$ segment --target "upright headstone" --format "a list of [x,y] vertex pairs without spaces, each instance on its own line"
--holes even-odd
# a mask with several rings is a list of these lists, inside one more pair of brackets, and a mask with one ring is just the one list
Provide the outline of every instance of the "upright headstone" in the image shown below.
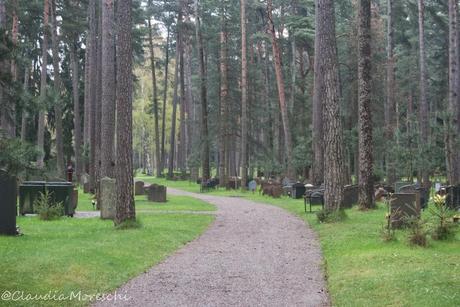
[[81,173],[80,180],[80,185],[83,186],[85,186],[83,185],[89,182],[89,174],[85,173],[83,173],[82,175]]
[[135,184],[135,195],[144,195],[144,182],[142,181],[136,181]]
[[359,193],[358,189],[358,185],[348,185],[344,187],[344,195],[343,199],[342,208],[346,208],[344,209],[350,208],[354,205],[358,203],[358,197]]
[[0,204],[0,234],[5,235],[17,235],[16,225],[17,205],[16,207],[17,197],[17,185],[16,178],[0,170],[0,193],[1,197]]
[[148,200],[154,202],[165,202],[167,201],[166,197],[166,193],[167,191],[166,186],[159,185],[155,184],[153,184],[149,186],[148,191]]
[[114,219],[116,214],[116,180],[111,178],[105,177],[100,180],[100,189],[99,194],[100,192],[99,202],[100,210],[101,214],[100,215],[102,219]]
[[78,190],[76,189],[75,188],[72,192],[71,202],[73,210],[74,208],[74,211],[77,207],[78,203]]
[[255,180],[251,180],[248,184],[248,187],[249,191],[254,192],[257,188],[257,182]]
[[89,182],[85,183],[83,185],[83,191],[86,195],[87,194],[91,192],[90,187],[90,186]]
[[407,218],[412,217],[420,217],[420,208],[418,204],[419,194],[400,193],[396,193],[391,196],[390,205],[390,219],[392,228],[400,228],[404,225]]

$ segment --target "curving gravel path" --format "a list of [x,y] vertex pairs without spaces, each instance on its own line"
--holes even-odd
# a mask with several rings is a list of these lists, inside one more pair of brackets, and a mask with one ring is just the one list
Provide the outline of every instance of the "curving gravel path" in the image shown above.
[[324,275],[321,268],[322,256],[316,235],[302,220],[277,207],[253,202],[242,198],[221,197],[180,191],[168,188],[168,193],[186,195],[201,199],[214,205],[218,208],[215,221],[203,235],[145,273],[133,279],[117,290],[115,294],[128,297],[130,300],[121,300],[98,302],[94,306],[330,306]]

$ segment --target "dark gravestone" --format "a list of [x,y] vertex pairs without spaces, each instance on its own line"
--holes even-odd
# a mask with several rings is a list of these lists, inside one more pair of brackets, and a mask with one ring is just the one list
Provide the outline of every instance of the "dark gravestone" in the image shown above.
[[235,177],[231,177],[230,179],[229,177],[226,187],[228,189],[237,189],[241,188],[241,179]]
[[283,189],[281,185],[277,183],[265,183],[262,189],[262,194],[265,195],[271,196],[275,198],[279,198],[283,193]]
[[460,185],[456,185],[458,186],[450,186],[446,188],[446,194],[447,192],[446,199],[446,206],[451,209],[454,210],[460,209]]
[[345,208],[346,209],[350,208],[358,202],[358,185],[348,185],[344,187],[344,193],[343,202],[341,208]]
[[400,189],[405,186],[410,185],[412,185],[412,182],[403,181],[399,181],[394,184],[394,193],[400,193]]
[[151,184],[148,190],[148,200],[154,202],[165,202],[167,201],[166,197],[166,193],[167,191],[166,186],[159,185],[155,184]]
[[34,204],[35,200],[39,198],[41,193],[45,193],[45,189],[46,183],[45,181],[26,181],[21,184],[19,188],[19,211],[21,215],[30,214],[34,214]]
[[304,184],[300,183],[297,183],[292,186],[291,197],[295,199],[298,199],[303,197],[306,191],[306,188]]
[[71,202],[73,210],[74,211],[75,211],[78,205],[78,190],[74,189],[72,192]]
[[17,209],[16,205],[17,197],[17,185],[16,178],[0,170],[0,193],[1,197],[0,204],[0,234],[5,235],[17,235],[16,225],[16,221]]
[[417,199],[419,208],[424,209],[426,208],[429,200],[429,189],[423,188],[424,187],[419,187],[416,185],[408,185],[400,188],[400,193],[403,193],[418,194],[418,198]]
[[400,228],[405,225],[406,219],[410,217],[420,217],[420,207],[418,206],[419,200],[419,194],[397,193],[392,195],[390,202],[390,220],[392,228]]
[[144,195],[144,182],[142,181],[136,181],[135,184],[135,195]]

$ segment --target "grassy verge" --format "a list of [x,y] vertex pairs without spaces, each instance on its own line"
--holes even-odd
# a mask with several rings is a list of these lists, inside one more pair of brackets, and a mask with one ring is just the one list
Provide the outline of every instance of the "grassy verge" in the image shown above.
[[[304,213],[303,200],[294,200],[286,198],[274,199],[256,194],[221,190],[209,193],[220,195],[240,195],[256,201],[279,206],[297,215],[306,221],[319,235],[323,253],[325,258],[329,289],[334,305],[340,306],[458,306],[460,295],[460,232],[457,226],[456,237],[444,242],[430,240],[428,248],[409,247],[406,241],[407,231],[397,231],[397,242],[383,243],[380,238],[380,231],[385,220],[386,208],[380,204],[378,209],[367,212],[362,212],[354,208],[346,211],[348,219],[342,223],[332,224],[318,224],[315,214]],[[200,191],[197,184],[180,181],[167,181],[163,179],[144,178],[144,180],[194,192]],[[425,211],[422,218],[429,219],[429,214]]]
[[[143,227],[137,229],[123,230],[114,229],[112,221],[104,221],[97,218],[79,219],[66,217],[56,221],[42,221],[35,217],[18,217],[17,223],[25,235],[20,237],[8,237],[0,236],[0,295],[5,291],[21,291],[35,295],[46,294],[50,291],[66,295],[80,291],[85,295],[109,292],[161,261],[173,252],[202,233],[213,220],[214,216],[180,213],[179,210],[212,210],[213,207],[201,201],[186,197],[171,197],[168,203],[164,204],[164,210],[177,210],[178,214],[155,214],[141,213],[137,215]],[[64,302],[54,301],[6,301],[0,299],[0,306],[44,306],[52,305],[59,306],[66,305],[75,306],[86,305],[90,302],[74,300]],[[157,204],[144,202],[138,197],[138,210],[160,210]],[[83,195],[80,199],[79,210],[92,210],[89,195]]]

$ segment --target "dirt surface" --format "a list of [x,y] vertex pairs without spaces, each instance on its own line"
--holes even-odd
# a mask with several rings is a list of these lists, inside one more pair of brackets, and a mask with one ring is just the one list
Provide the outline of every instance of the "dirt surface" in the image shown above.
[[128,282],[115,292],[121,299],[96,303],[95,306],[319,306],[330,306],[323,272],[321,268],[322,258],[318,241],[314,232],[306,226],[302,220],[275,206],[266,205],[239,198],[222,197],[185,192],[168,188],[168,193],[192,196],[208,202],[217,207],[216,220],[204,234],[146,272]]

